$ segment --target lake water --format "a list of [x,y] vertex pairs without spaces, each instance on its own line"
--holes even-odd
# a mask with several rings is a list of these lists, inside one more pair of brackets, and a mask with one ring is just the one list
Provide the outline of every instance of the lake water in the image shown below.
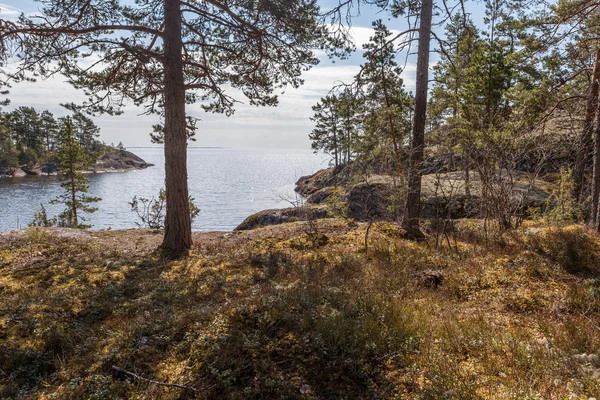
[[[189,148],[188,156],[189,192],[202,212],[193,223],[193,229],[198,231],[232,230],[248,216],[264,209],[289,207],[287,200],[295,200],[294,185],[299,177],[310,174],[327,167],[328,158],[322,154],[316,155],[309,150],[240,149]],[[136,227],[137,217],[128,204],[134,196],[150,197],[157,194],[160,188],[164,186],[164,160],[162,148],[130,148],[129,150],[156,166],[143,170],[119,173],[90,174],[90,195],[101,197],[102,201],[96,204],[99,210],[86,216],[95,229],[123,229]],[[61,191],[57,181],[47,177],[27,177],[23,178],[0,178],[0,232],[25,227],[32,220],[33,214],[43,203],[50,215],[57,215],[63,207],[59,205],[47,205]]]

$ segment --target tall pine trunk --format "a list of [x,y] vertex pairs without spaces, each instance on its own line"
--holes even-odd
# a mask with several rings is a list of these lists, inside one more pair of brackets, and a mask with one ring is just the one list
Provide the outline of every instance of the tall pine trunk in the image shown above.
[[190,249],[192,243],[191,234],[191,219],[190,215],[187,177],[187,142],[185,108],[185,89],[182,54],[181,7],[180,0],[164,0],[164,58],[165,122],[165,135],[164,140],[165,166],[166,210],[164,237],[161,249],[167,254],[173,256],[184,254]]
[[587,103],[586,112],[582,134],[579,140],[574,168],[573,172],[574,186],[573,196],[580,202],[583,189],[586,170],[590,160],[590,155],[592,151],[594,118],[598,102],[600,71],[600,47],[596,52],[595,62],[590,85],[590,90]]
[[[70,175],[71,197],[72,204],[71,207],[72,219],[73,227],[78,229],[77,203],[76,205],[76,193],[75,178],[74,173],[75,175],[75,171],[73,168],[70,172],[71,176]],[[71,167],[74,168],[74,166]]]
[[420,199],[421,194],[422,166],[425,143],[424,139],[426,119],[428,83],[429,54],[431,35],[432,11],[432,0],[422,0],[419,34],[416,78],[415,105],[412,141],[409,165],[408,186],[404,215],[402,224],[408,238],[421,239],[423,235],[419,227]]
[[333,137],[334,159],[335,157],[335,167],[338,167],[339,163],[338,149],[337,128],[335,121],[335,119],[332,114],[332,119]]
[[594,145],[593,168],[592,205],[591,223],[600,233],[600,220],[598,217],[598,209],[600,201],[600,122],[600,105],[598,103],[596,120],[598,121],[596,127],[594,135]]

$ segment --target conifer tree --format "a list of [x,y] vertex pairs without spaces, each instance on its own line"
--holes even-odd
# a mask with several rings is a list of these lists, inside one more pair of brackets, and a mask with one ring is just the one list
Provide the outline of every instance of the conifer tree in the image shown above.
[[45,149],[47,152],[54,151],[56,143],[59,137],[60,129],[58,123],[51,112],[46,110],[41,113],[41,129],[45,144]]
[[97,197],[88,196],[89,182],[84,172],[94,161],[89,155],[85,153],[81,147],[73,129],[71,118],[65,118],[63,124],[60,134],[59,147],[56,154],[58,165],[59,177],[62,181],[60,185],[64,192],[51,201],[51,204],[63,204],[66,208],[58,217],[59,225],[74,228],[88,228],[92,226],[85,223],[85,219],[81,213],[93,213],[98,209],[90,205],[101,200]]
[[425,130],[426,124],[429,71],[430,45],[432,34],[433,0],[422,0],[419,12],[419,34],[417,56],[417,61],[414,116],[409,159],[409,171],[407,183],[407,193],[402,224],[408,238],[419,240],[424,237],[419,226],[419,221],[421,202],[421,189],[425,143]]
[[81,148],[89,152],[94,151],[97,143],[98,143],[97,139],[99,136],[100,129],[95,124],[92,119],[86,116],[82,112],[75,111],[72,117],[73,130]]
[[18,157],[19,154],[12,140],[10,131],[5,125],[4,121],[0,121],[0,173],[9,173],[15,168],[19,166]]
[[450,156],[449,167],[452,171],[457,168],[455,155],[459,155],[464,174],[465,186],[465,195],[470,196],[471,141],[469,136],[461,135],[465,132],[460,130],[460,112],[463,101],[461,91],[468,79],[472,61],[472,56],[479,36],[476,28],[472,22],[457,14],[452,19],[446,27],[446,40],[449,50],[440,54],[440,61],[433,67],[434,81],[429,108],[429,123],[434,129],[433,139],[437,145],[441,145]]
[[391,33],[381,20],[373,21],[375,33],[364,47],[365,51],[363,55],[366,61],[362,68],[362,72],[357,78],[357,85],[363,94],[365,113],[365,141],[369,142],[371,149],[377,147],[384,149],[389,147],[393,149],[397,169],[401,168],[403,161],[401,150],[404,140],[408,137],[411,127],[411,114],[412,98],[405,90],[400,68],[395,61],[396,54],[394,44],[390,41]]
[[332,155],[335,168],[342,163],[343,141],[341,128],[342,124],[339,113],[338,105],[338,98],[334,93],[323,98],[316,105],[312,107],[314,114],[311,120],[315,123],[315,127],[308,136],[311,141],[311,147],[315,152],[321,150],[328,154]]
[[[192,244],[187,181],[187,147],[189,120],[186,116],[186,104],[200,103],[198,107],[206,111],[233,114],[238,92],[243,94],[252,105],[272,106],[277,104],[276,89],[288,86],[299,87],[301,73],[318,62],[313,53],[327,34],[327,27],[318,23],[319,10],[314,0],[292,0],[283,2],[171,0],[119,1],[89,0],[83,1],[39,0],[42,17],[33,19],[23,15],[17,22],[0,19],[0,52],[5,63],[16,57],[19,61],[17,72],[10,74],[10,78],[25,79],[30,71],[43,76],[59,72],[64,74],[75,87],[84,88],[90,99],[85,105],[89,112],[119,113],[126,100],[145,107],[146,112],[160,115],[165,122],[160,131],[164,133],[166,202],[167,208],[162,249],[170,256],[185,254]],[[92,55],[96,57],[93,69],[82,65]]]
[[347,87],[338,94],[337,101],[337,111],[340,118],[341,138],[341,154],[343,162],[348,163],[352,161],[356,156],[363,129],[363,108],[364,106],[362,97],[356,94],[351,87]]

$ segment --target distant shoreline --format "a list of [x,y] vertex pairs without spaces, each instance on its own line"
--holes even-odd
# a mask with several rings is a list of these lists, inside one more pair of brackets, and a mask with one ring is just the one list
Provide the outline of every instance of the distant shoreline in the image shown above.
[[[206,149],[232,149],[234,148],[226,147],[222,147],[202,146],[188,146],[188,150],[189,148]],[[154,149],[161,149],[165,147],[163,146],[129,146],[126,148],[131,149],[141,149],[145,148]]]
[[[107,151],[100,155],[94,164],[88,169],[80,172],[87,174],[98,174],[116,172],[125,172],[142,170],[155,165],[147,162],[132,152],[124,150]],[[15,169],[9,174],[0,174],[0,178],[10,178],[21,179],[29,177],[47,177],[56,176],[60,174],[56,169],[55,163],[47,163],[42,165],[38,165],[28,168],[21,166]]]

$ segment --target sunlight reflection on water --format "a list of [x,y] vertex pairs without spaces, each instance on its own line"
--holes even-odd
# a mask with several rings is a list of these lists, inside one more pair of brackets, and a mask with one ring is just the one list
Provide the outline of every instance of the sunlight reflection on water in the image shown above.
[[[193,230],[231,230],[251,214],[264,209],[289,207],[289,203],[279,197],[294,199],[294,184],[300,176],[307,175],[327,166],[328,157],[321,154],[315,155],[309,150],[235,149],[221,149],[189,148],[188,156],[189,191],[202,212],[193,225]],[[98,212],[87,216],[94,229],[112,228],[123,229],[136,227],[137,218],[128,205],[134,195],[149,197],[158,193],[164,182],[163,148],[131,148],[130,150],[155,166],[144,170],[121,173],[110,173],[90,175],[90,195],[101,197],[102,201],[97,204]],[[40,203],[45,205],[50,215],[56,215],[62,207],[58,205],[48,205],[48,201],[56,196],[60,189],[57,182],[47,177],[0,178],[0,231],[6,231],[26,226],[31,221],[34,211],[40,208]]]

